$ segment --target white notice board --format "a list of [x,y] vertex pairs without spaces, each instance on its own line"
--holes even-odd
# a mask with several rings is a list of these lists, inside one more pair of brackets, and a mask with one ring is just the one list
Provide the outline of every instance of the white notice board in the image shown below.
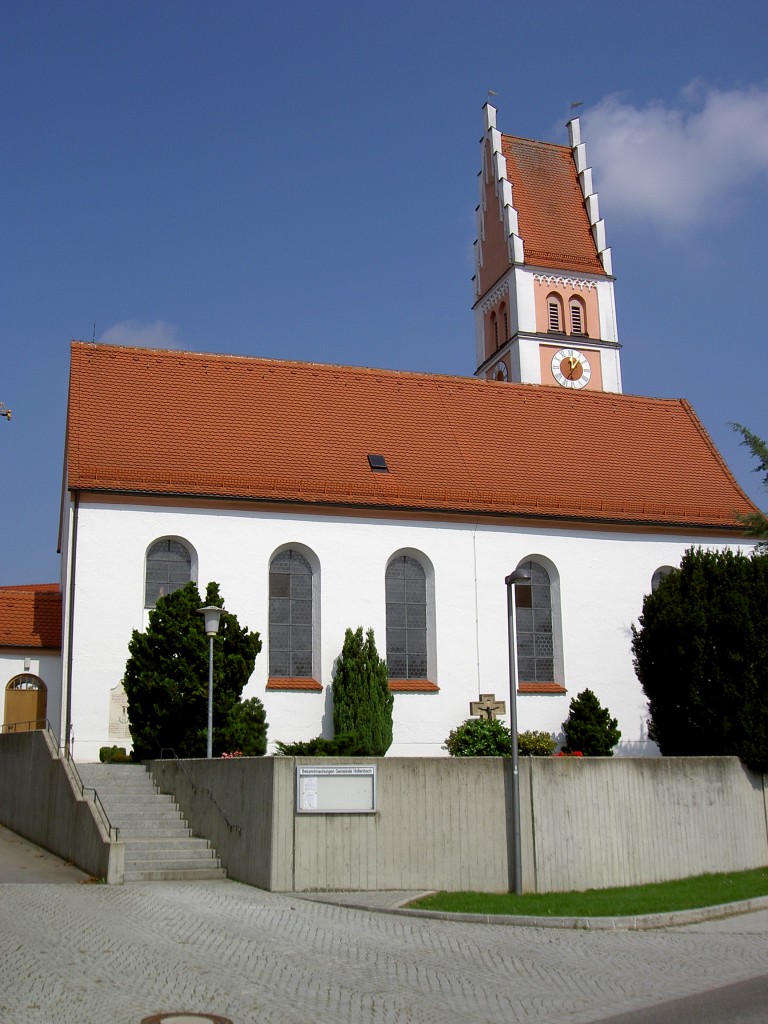
[[296,813],[374,813],[376,809],[376,765],[330,765],[326,766],[300,765],[296,767]]

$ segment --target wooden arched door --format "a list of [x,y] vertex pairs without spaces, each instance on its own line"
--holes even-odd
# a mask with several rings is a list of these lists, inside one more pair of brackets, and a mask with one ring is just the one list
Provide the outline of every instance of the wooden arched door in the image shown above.
[[44,728],[46,722],[47,704],[47,689],[45,683],[37,676],[26,673],[14,677],[6,686],[5,699],[4,732],[25,731]]

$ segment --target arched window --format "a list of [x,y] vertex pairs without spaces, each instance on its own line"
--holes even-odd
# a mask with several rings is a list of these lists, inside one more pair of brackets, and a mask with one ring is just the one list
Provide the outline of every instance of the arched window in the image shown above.
[[506,304],[502,302],[500,309],[500,315],[503,331],[503,342],[509,340],[509,319]]
[[559,680],[557,652],[555,648],[556,626],[553,615],[552,582],[546,567],[537,561],[528,560],[517,567],[531,578],[530,584],[515,584],[515,601],[518,685],[527,684],[553,683]]
[[427,581],[424,567],[417,559],[409,555],[397,555],[391,559],[386,569],[385,581],[386,603],[386,645],[388,670],[391,679],[402,680],[428,679],[427,602]]
[[269,676],[279,678],[313,678],[313,570],[307,558],[297,550],[289,548],[280,552],[271,559],[269,573]]
[[499,333],[497,317],[495,311],[491,313],[490,322],[491,336],[493,343],[494,350],[498,349],[499,345]]
[[147,551],[145,578],[145,608],[154,608],[159,598],[170,594],[189,583],[192,578],[192,557],[189,548],[178,539],[164,538],[153,543]]
[[571,326],[571,334],[576,335],[587,335],[586,324],[586,314],[584,305],[580,299],[576,297],[572,297],[569,302],[569,306]]
[[656,570],[653,574],[651,582],[651,591],[655,593],[663,578],[673,571],[673,566],[665,565],[656,569]]
[[561,297],[555,294],[551,294],[547,300],[548,331],[552,332],[563,333],[563,310]]

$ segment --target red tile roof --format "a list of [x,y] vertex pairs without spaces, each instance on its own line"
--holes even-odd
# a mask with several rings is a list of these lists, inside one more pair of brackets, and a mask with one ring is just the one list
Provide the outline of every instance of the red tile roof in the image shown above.
[[519,233],[523,240],[526,264],[562,270],[570,270],[605,275],[594,242],[571,150],[567,147],[502,135],[502,151],[507,163],[507,177],[512,185],[513,203],[518,212]]
[[0,647],[60,649],[61,644],[61,597],[58,584],[43,584],[0,587]]
[[[462,513],[734,529],[734,514],[753,510],[687,402],[451,377],[175,351],[145,350],[75,342],[72,347],[67,450],[68,485],[72,489],[153,495],[209,497],[447,513]],[[390,472],[371,473],[368,453],[384,454]]]

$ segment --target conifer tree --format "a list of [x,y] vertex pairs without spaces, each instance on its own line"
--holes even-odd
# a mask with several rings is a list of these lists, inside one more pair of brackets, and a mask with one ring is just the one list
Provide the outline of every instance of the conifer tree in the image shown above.
[[586,689],[572,699],[569,710],[569,718],[561,724],[566,737],[566,744],[563,749],[567,753],[579,752],[586,756],[598,756],[607,757],[613,755],[613,748],[619,741],[621,734],[617,727],[617,720],[610,717],[609,711],[602,707],[596,695],[590,690]]
[[334,714],[334,731],[337,736],[344,735],[354,737],[360,753],[369,756],[384,756],[392,741],[392,719],[393,695],[389,689],[386,662],[379,657],[375,643],[373,630],[369,628],[364,638],[362,626],[354,632],[347,628],[342,653],[337,662],[333,690]]
[[[748,448],[757,461],[754,471],[763,474],[763,485],[768,488],[768,444],[761,438],[739,423],[732,423],[731,426],[742,435],[741,444]],[[748,536],[759,539],[757,550],[763,553],[768,553],[768,517],[759,509],[754,512],[737,518],[745,525]]]
[[687,550],[678,569],[664,577],[655,591],[645,597],[638,628],[632,627],[635,669],[649,703],[649,737],[658,744],[663,755],[680,756],[736,755],[754,771],[768,772],[768,555],[754,554],[750,557],[738,551]]
[[[179,757],[204,757],[206,752],[209,642],[204,630],[204,619],[196,612],[203,604],[223,606],[218,584],[209,582],[203,602],[194,582],[158,600],[150,615],[146,631],[133,631],[123,683],[127,697],[134,761],[158,757],[162,748],[173,748]],[[241,703],[242,690],[252,673],[261,642],[258,634],[241,628],[235,615],[224,611],[214,643],[213,748],[215,755],[236,749],[252,757],[266,751],[266,725],[264,709],[257,697]]]

